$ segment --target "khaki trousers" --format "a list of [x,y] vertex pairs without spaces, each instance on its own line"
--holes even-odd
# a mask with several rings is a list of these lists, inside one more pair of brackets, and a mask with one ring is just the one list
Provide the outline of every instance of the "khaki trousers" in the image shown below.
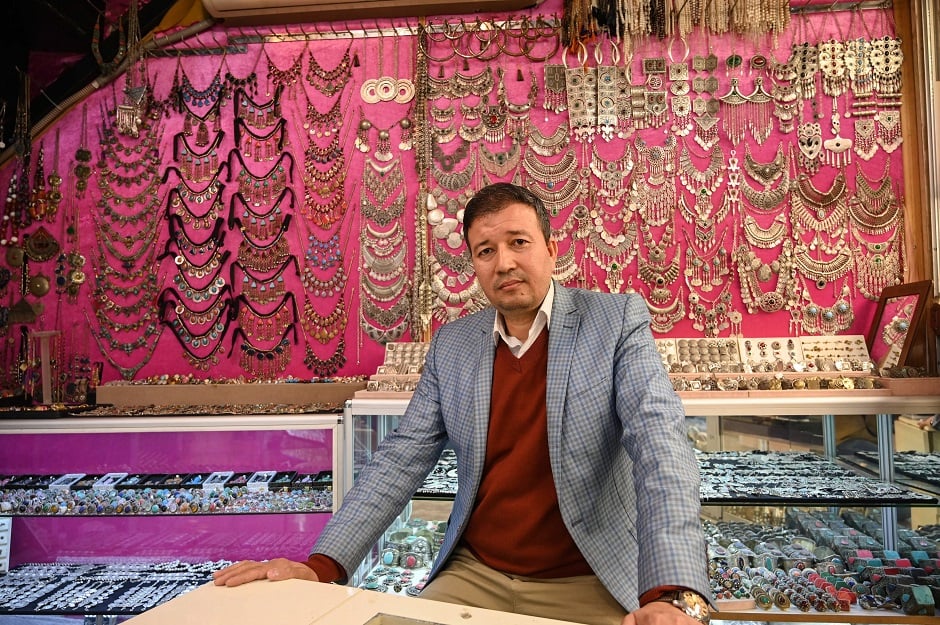
[[446,566],[420,594],[421,598],[513,613],[594,625],[620,625],[626,612],[594,575],[552,579],[539,579],[505,574],[490,568],[480,562],[464,547],[459,547],[453,553]]

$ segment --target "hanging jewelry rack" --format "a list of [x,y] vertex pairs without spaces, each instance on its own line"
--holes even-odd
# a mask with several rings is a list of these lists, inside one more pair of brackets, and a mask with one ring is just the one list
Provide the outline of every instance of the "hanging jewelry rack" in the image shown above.
[[368,27],[360,23],[359,29],[335,29],[331,23],[328,31],[296,32],[272,33],[262,34],[257,32],[252,35],[241,34],[230,36],[227,41],[231,45],[239,45],[259,43],[272,43],[292,41],[309,41],[351,38],[355,39],[394,36],[414,36],[423,31],[432,34],[447,34],[451,36],[480,31],[493,30],[519,30],[529,28],[558,28],[559,20],[553,17],[538,16],[534,19],[476,20],[469,22],[463,20],[453,23],[448,22],[423,24],[417,23],[393,24],[386,27]]

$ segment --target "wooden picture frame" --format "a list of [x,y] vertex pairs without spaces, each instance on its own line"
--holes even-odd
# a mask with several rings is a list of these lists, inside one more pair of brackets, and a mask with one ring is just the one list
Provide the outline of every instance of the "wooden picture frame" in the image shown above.
[[912,347],[924,333],[924,315],[928,304],[932,284],[930,280],[909,283],[887,287],[882,292],[871,325],[866,336],[866,344],[877,371],[906,365]]

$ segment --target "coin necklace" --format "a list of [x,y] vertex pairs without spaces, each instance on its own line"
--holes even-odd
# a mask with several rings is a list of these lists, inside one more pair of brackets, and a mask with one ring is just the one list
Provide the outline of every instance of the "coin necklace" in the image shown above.
[[[232,264],[230,269],[231,283],[241,285],[241,294],[255,304],[263,305],[275,301],[286,293],[286,284],[284,278],[284,273],[289,266],[293,266],[295,275],[299,275],[296,258],[290,255],[272,275],[266,276],[254,273],[237,261]],[[241,272],[242,276],[241,281],[236,281],[236,270]],[[318,291],[317,297],[326,295]]]
[[238,321],[239,328],[244,332],[246,337],[258,338],[264,341],[271,341],[280,336],[297,320],[296,303],[292,292],[287,292],[271,311],[263,312],[254,308],[248,299],[240,295],[235,298],[236,317]]

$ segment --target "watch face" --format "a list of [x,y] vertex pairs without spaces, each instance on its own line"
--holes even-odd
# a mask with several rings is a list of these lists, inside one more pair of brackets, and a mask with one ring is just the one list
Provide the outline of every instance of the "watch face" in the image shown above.
[[709,605],[703,597],[692,591],[683,591],[678,594],[676,602],[688,615],[705,624],[709,623],[710,618]]

